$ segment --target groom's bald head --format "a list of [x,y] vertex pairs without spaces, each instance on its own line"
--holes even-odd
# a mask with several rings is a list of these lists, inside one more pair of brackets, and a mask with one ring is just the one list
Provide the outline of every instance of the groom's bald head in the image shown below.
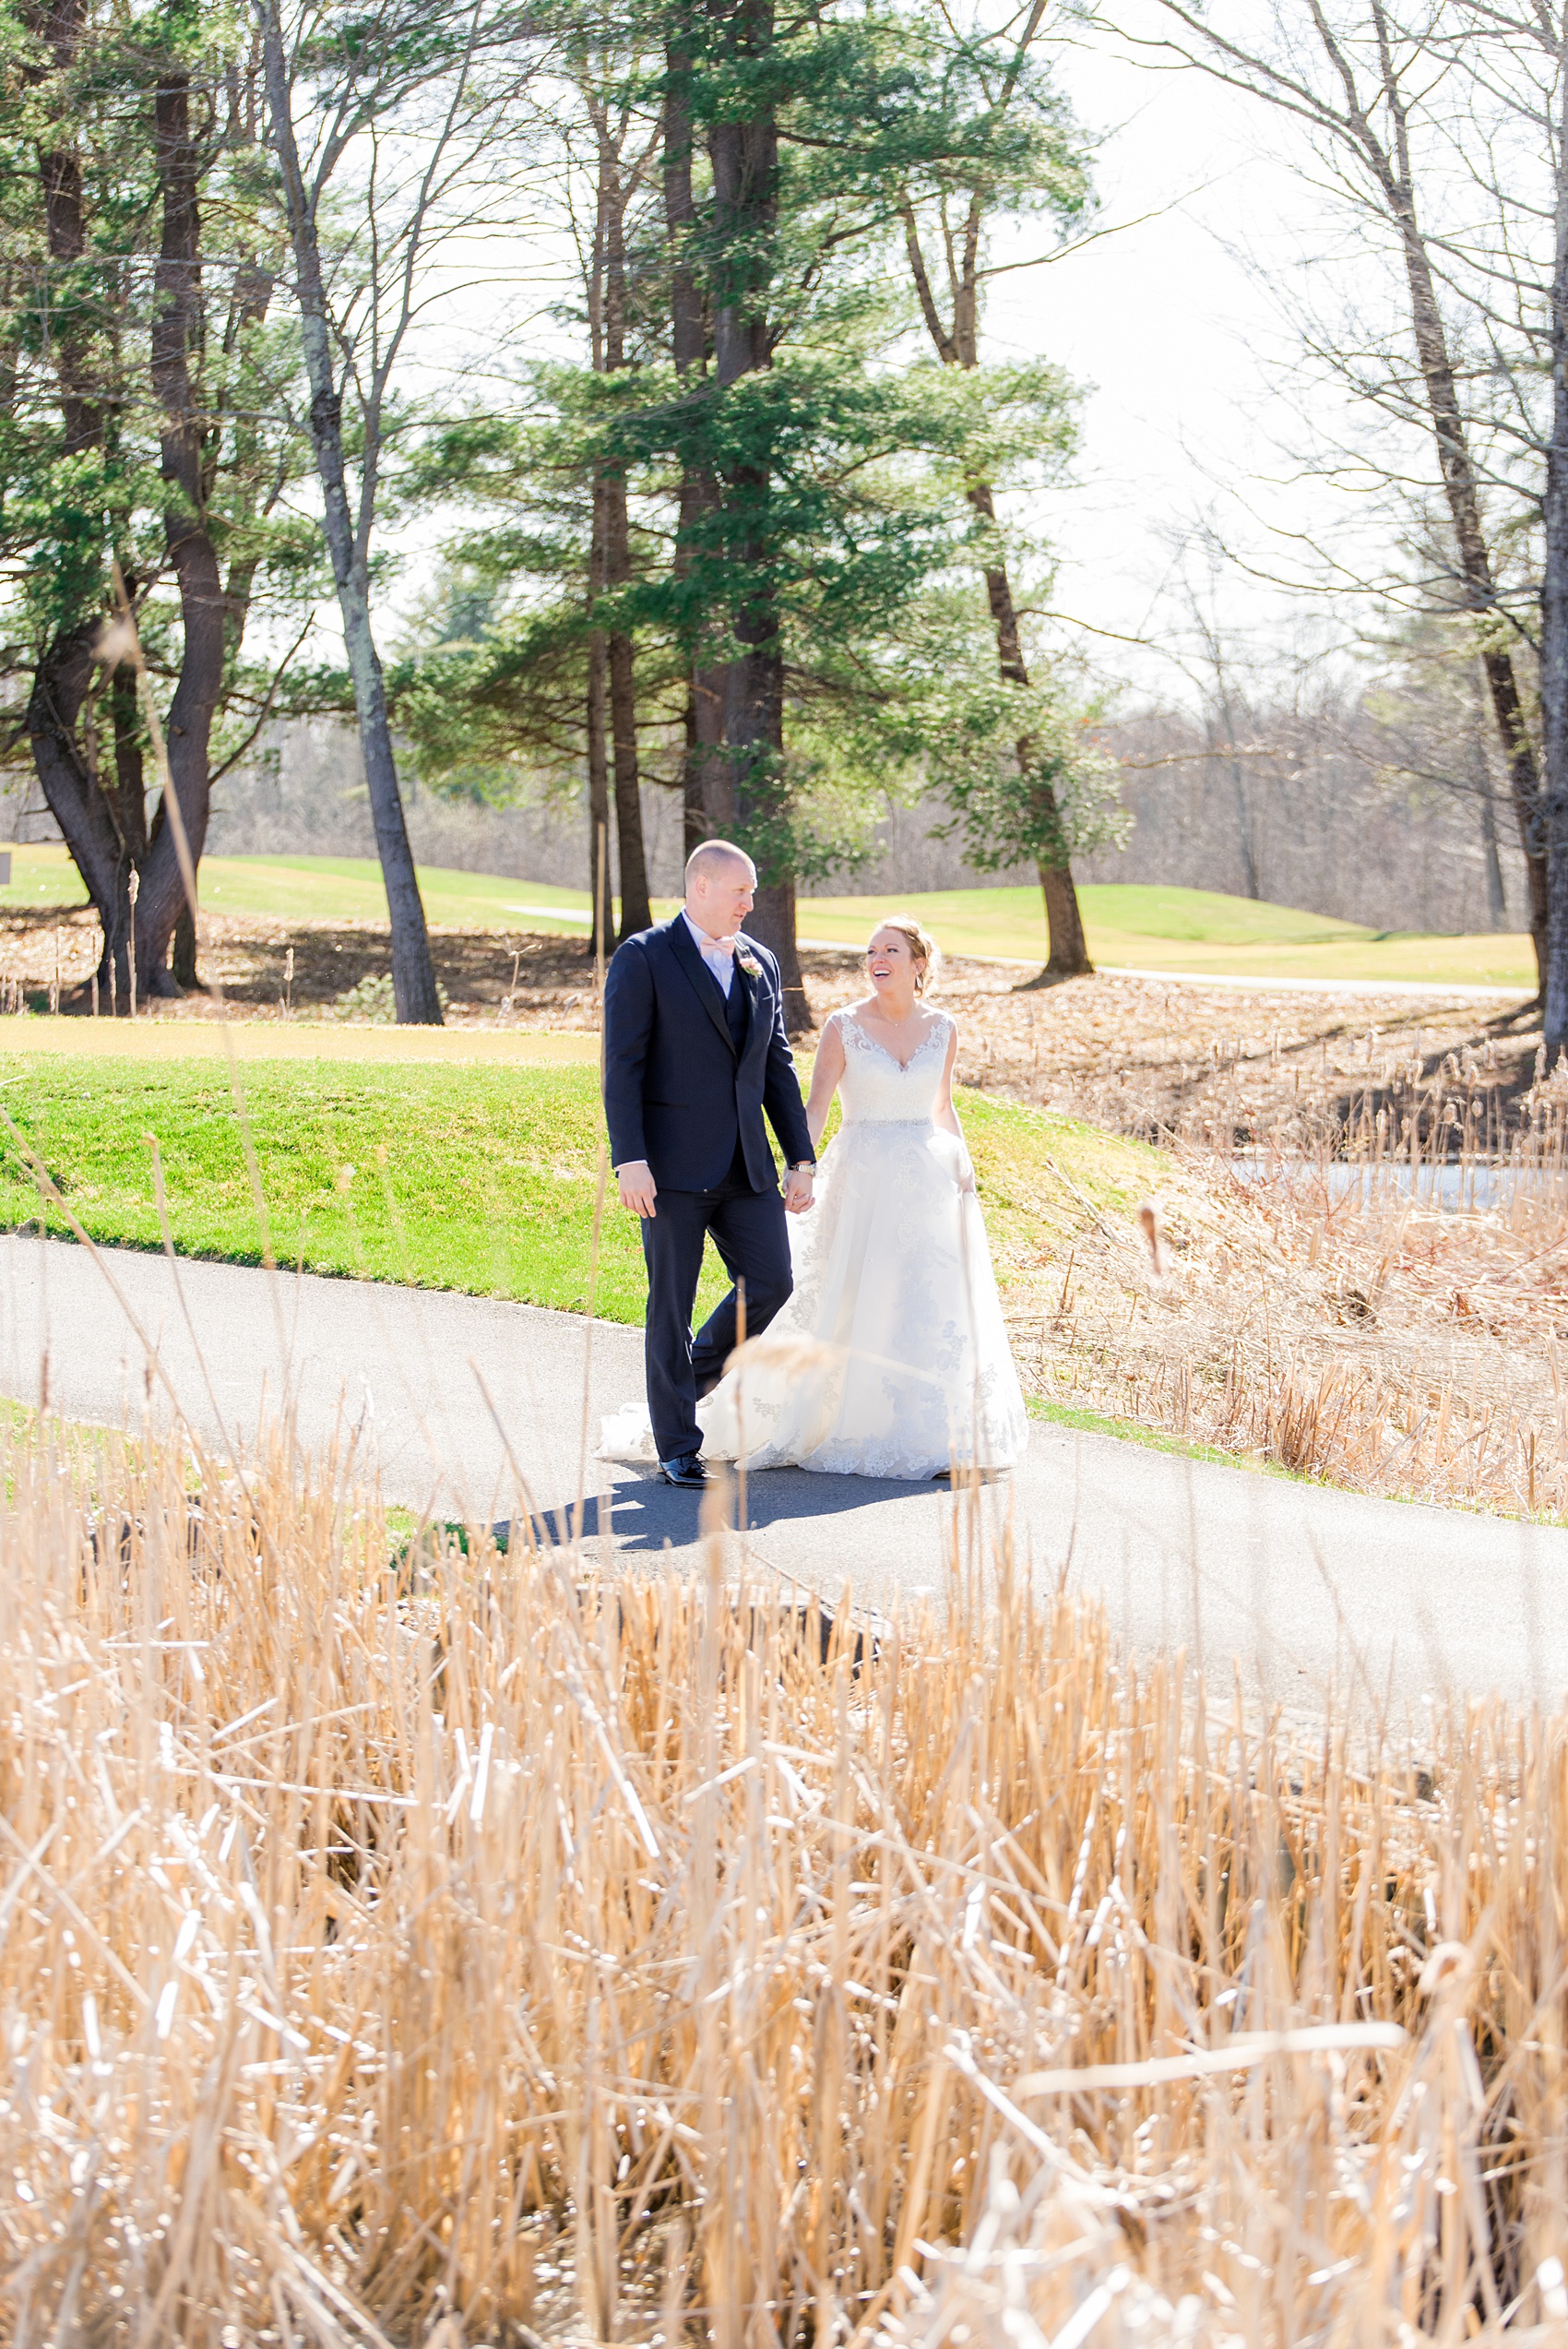
[[694,880],[699,876],[712,876],[729,880],[733,876],[728,868],[739,866],[751,876],[751,885],[754,889],[756,879],[755,868],[748,855],[732,843],[719,840],[710,840],[698,845],[688,858],[684,870],[685,888],[689,895]]
[[685,867],[685,909],[695,924],[715,938],[731,936],[752,907],[757,875],[750,858],[734,844],[717,840],[701,843],[691,854]]

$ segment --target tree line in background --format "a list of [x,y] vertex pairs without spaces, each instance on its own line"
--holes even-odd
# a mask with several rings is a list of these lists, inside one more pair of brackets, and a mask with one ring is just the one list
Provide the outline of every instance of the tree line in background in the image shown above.
[[1211,515],[1171,539],[1171,559],[1159,605],[1161,644],[1181,687],[1169,700],[1125,701],[1103,727],[1121,766],[1130,847],[1085,862],[1089,877],[1194,886],[1364,922],[1376,927],[1434,931],[1529,930],[1536,884],[1516,829],[1516,798],[1470,615],[1444,590],[1441,533],[1428,526],[1395,549],[1417,585],[1416,594],[1340,590],[1330,625],[1309,610],[1282,636],[1275,612],[1263,627],[1247,625],[1229,590],[1241,559],[1223,541]]
[[[1045,0],[992,28],[896,5],[778,17],[768,0],[633,0],[616,16],[551,0],[388,0],[372,8],[263,0],[232,17],[181,0],[128,8],[97,0],[13,1],[4,13],[0,299],[0,540],[6,586],[7,751],[27,754],[104,926],[100,987],[117,1007],[195,978],[177,836],[199,861],[214,782],[277,714],[352,708],[387,892],[398,1018],[441,1017],[398,776],[400,751],[436,789],[499,797],[587,771],[596,914],[609,925],[606,844],[614,839],[622,935],[649,920],[640,792],[649,780],[681,793],[688,840],[720,830],[745,842],[762,875],[754,928],[780,955],[795,1022],[806,1022],[793,923],[797,882],[852,861],[889,793],[936,788],[972,857],[1040,868],[1054,977],[1088,967],[1069,858],[1114,832],[1114,770],[1066,674],[1028,651],[1027,598],[1044,554],[1004,531],[998,495],[1060,475],[1073,442],[1071,388],[1048,363],[986,364],[980,332],[992,239],[1003,221],[1037,215],[1049,247],[1089,204],[1084,161],[1044,57]],[[580,297],[557,303],[539,357],[521,333],[486,348],[473,317],[563,250],[580,263]],[[416,531],[445,533],[439,572],[392,662],[378,620],[390,522]],[[343,672],[307,659],[311,614],[334,596],[342,626]]]
[[1126,849],[1083,860],[1081,879],[1206,889],[1359,923],[1375,930],[1449,933],[1516,932],[1528,928],[1528,876],[1510,819],[1508,795],[1489,740],[1490,714],[1476,673],[1438,654],[1368,685],[1328,665],[1307,662],[1292,675],[1276,660],[1259,675],[1240,657],[1197,702],[1132,710],[1112,728],[1132,831]]

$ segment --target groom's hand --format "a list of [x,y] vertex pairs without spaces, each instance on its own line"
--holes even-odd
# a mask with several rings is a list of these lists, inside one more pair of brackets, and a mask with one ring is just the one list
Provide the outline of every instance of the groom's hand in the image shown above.
[[626,1162],[616,1169],[622,1205],[643,1220],[655,1219],[657,1188],[649,1165],[646,1161]]
[[809,1164],[802,1164],[789,1169],[784,1188],[784,1202],[787,1211],[796,1213],[807,1212],[814,1205],[814,1168]]

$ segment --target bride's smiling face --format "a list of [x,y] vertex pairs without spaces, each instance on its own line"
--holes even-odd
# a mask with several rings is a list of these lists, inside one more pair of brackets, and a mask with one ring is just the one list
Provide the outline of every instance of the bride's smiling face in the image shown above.
[[921,965],[916,961],[908,938],[899,931],[886,927],[874,933],[866,954],[867,972],[882,1009],[893,1018],[906,1017],[915,999]]

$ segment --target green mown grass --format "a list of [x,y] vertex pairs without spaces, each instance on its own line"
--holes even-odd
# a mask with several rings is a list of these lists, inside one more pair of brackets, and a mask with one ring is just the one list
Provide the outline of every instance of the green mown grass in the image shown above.
[[[281,1265],[512,1298],[573,1310],[587,1309],[602,1122],[593,1068],[247,1061],[242,1071],[244,1109],[265,1203],[266,1239],[245,1161],[240,1115],[225,1068],[210,1061],[77,1061],[0,1053],[0,1104],[53,1179],[76,1219],[93,1240],[146,1248],[161,1246],[149,1136],[159,1144],[172,1244],[184,1255],[257,1264],[267,1244]],[[1004,1275],[1042,1261],[1089,1210],[1130,1200],[1152,1182],[1156,1153],[1065,1119],[967,1093],[960,1107]],[[640,1324],[645,1293],[639,1234],[610,1192],[603,1215],[595,1306],[608,1318]],[[0,1127],[0,1226],[69,1231],[57,1207],[43,1206],[15,1136]],[[711,1258],[704,1294],[716,1294],[721,1277]]]
[[[1528,936],[1507,934],[1453,936],[1372,930],[1318,913],[1204,891],[1134,885],[1088,885],[1079,888],[1088,948],[1099,967],[1241,978],[1514,987],[1534,992],[1534,962]],[[1047,943],[1039,889],[1007,888],[871,898],[802,899],[798,911],[802,939],[859,943],[884,914],[902,907],[919,913],[948,953],[1043,962]]]
[[1069,1432],[1104,1435],[1169,1455],[1305,1484],[1314,1481],[1260,1453],[1229,1451],[1164,1428],[1075,1405],[1057,1404],[1037,1395],[1028,1395],[1025,1401],[1029,1416]]
[[[1141,885],[1079,884],[1078,894],[1093,952],[1111,960],[1108,940],[1137,940],[1151,948],[1186,944],[1253,948],[1364,945],[1379,935],[1336,918],[1209,891]],[[831,924],[850,925],[848,935],[857,936],[870,909],[889,911],[907,903],[940,930],[954,951],[974,951],[980,941],[992,940],[992,951],[1030,955],[1045,942],[1040,891],[1030,886],[866,897],[801,899],[798,924],[803,936],[824,935]]]
[[[217,913],[289,922],[386,924],[387,906],[379,866],[374,860],[302,856],[204,858],[199,872],[202,907]],[[427,867],[420,875],[427,918],[433,924],[471,930],[552,932],[578,936],[588,934],[588,894],[516,878]],[[86,891],[63,846],[39,843],[12,849],[12,882],[0,889],[0,911],[85,904]]]

